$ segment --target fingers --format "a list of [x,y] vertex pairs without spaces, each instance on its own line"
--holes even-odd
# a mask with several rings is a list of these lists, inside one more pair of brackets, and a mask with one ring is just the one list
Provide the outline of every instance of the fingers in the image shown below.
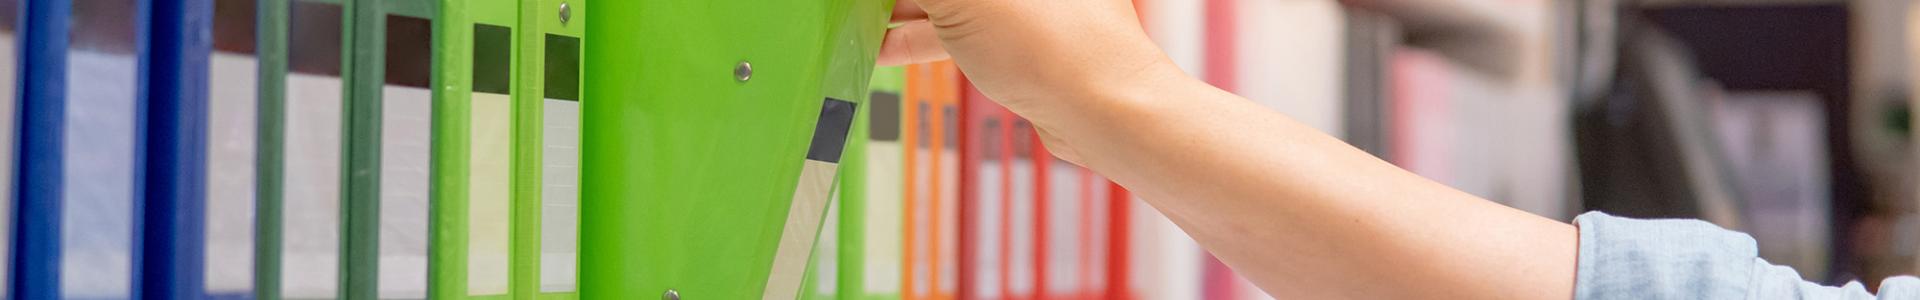
[[895,5],[891,18],[891,23],[902,23],[914,21],[926,20],[928,17],[927,13],[917,5],[916,1],[908,0],[898,0]]
[[920,20],[906,23],[900,26],[888,30],[885,35],[877,61],[878,66],[892,66],[921,63],[944,60],[949,58],[949,54],[943,47],[931,23],[925,20]]

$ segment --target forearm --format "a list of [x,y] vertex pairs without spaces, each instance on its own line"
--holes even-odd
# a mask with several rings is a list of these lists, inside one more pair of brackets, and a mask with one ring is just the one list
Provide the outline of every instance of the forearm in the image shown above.
[[1187,231],[1207,249],[1269,292],[1289,296],[1387,298],[1564,298],[1572,296],[1577,236],[1572,226],[1497,205],[1408,173],[1269,109],[1199,82],[1169,67],[1151,66],[1115,87],[1015,107],[1087,166],[1131,189]]

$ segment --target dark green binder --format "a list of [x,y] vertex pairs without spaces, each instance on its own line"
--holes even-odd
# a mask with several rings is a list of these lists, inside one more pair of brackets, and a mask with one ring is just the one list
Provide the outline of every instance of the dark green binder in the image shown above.
[[205,296],[215,298],[246,298],[256,290],[254,280],[249,280],[258,261],[254,254],[256,236],[254,236],[257,162],[257,113],[260,59],[257,54],[258,0],[220,0],[212,2],[212,48],[208,65],[209,84],[208,104],[204,222],[204,278]]
[[260,95],[257,118],[258,184],[256,244],[256,298],[261,299],[339,299],[341,232],[340,214],[341,118],[342,91],[345,85],[342,74],[345,9],[339,1],[261,0],[259,10]]

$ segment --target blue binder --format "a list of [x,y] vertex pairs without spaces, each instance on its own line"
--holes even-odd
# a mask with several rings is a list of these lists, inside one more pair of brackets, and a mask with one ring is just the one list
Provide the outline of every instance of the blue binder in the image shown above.
[[140,79],[146,99],[140,126],[145,133],[142,151],[138,151],[144,197],[143,227],[138,273],[139,295],[144,299],[204,299],[205,188],[208,123],[208,67],[211,48],[212,0],[188,0],[158,1],[142,0],[144,19],[148,21],[146,51],[142,51]]
[[20,63],[23,68],[18,134],[16,210],[12,285],[13,299],[128,298],[138,295],[136,271],[142,262],[136,230],[141,220],[141,158],[134,153],[142,153],[143,87],[139,75],[145,48],[147,2],[128,0],[77,1],[56,0],[26,2],[23,26],[25,46]]
[[[11,146],[13,141],[17,108],[18,58],[20,36],[18,28],[20,14],[18,0],[0,0],[0,146],[0,162],[0,194],[11,200],[14,190],[12,186],[15,149]],[[9,257],[11,250],[12,206],[12,202],[0,202],[0,258]],[[0,298],[5,298],[8,290],[8,282],[9,261],[0,259]]]
[[60,284],[58,274],[61,246],[57,241],[60,233],[60,209],[63,139],[61,135],[66,111],[64,98],[66,70],[66,48],[69,28],[67,18],[71,8],[70,0],[47,0],[21,3],[20,41],[23,46],[16,64],[20,69],[16,107],[14,170],[11,210],[14,214],[10,244],[8,298],[26,300],[57,299]]

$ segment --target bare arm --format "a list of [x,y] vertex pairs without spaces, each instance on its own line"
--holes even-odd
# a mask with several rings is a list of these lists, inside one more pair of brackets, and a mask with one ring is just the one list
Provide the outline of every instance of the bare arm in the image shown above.
[[1183,74],[1140,31],[1130,3],[1123,0],[918,0],[918,5],[901,5],[908,17],[924,12],[932,22],[910,23],[891,32],[882,60],[900,63],[951,56],[982,91],[1041,128],[1049,148],[1135,191],[1198,240],[1202,246],[1270,293],[1281,296],[1325,297],[1475,299],[1512,298],[1541,299],[1570,298],[1574,284],[1577,235],[1573,226],[1498,205],[1410,174],[1289,118]]

